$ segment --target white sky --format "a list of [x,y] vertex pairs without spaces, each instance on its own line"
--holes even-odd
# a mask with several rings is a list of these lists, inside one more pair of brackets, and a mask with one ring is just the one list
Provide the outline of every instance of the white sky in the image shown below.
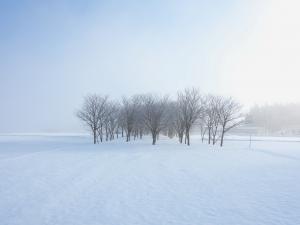
[[[300,13],[299,15],[300,2],[295,0],[290,0],[284,1],[276,0],[267,2],[266,6],[259,8],[260,4],[257,5],[259,12],[252,22],[254,23],[244,35],[242,39],[225,50],[219,71],[222,78],[222,87],[227,93],[238,97],[242,102],[251,104],[258,103],[287,102],[299,102],[300,98],[300,88],[299,90],[300,79]],[[233,39],[235,34],[231,33]],[[225,87],[232,87],[230,90]]]

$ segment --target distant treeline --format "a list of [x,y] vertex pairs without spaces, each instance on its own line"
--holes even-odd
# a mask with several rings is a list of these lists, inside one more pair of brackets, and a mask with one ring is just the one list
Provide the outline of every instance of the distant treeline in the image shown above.
[[251,108],[249,113],[246,118],[246,120],[248,123],[258,127],[261,127],[265,129],[266,133],[275,133],[286,134],[284,133],[292,134],[300,131],[300,103],[292,103],[290,104],[278,104],[259,106],[255,106]]
[[208,144],[216,144],[218,141],[222,147],[224,140],[224,135],[230,130],[240,124],[242,120],[241,109],[241,105],[232,98],[214,95],[202,95],[196,88],[191,88],[177,93],[177,99],[172,100],[167,96],[161,96],[154,94],[139,94],[128,97],[123,97],[120,101],[110,100],[107,95],[92,94],[85,97],[82,107],[78,110],[77,115],[91,131],[94,144],[115,139],[121,137],[125,137],[127,142],[133,139],[141,138],[145,135],[151,135],[152,139],[152,144],[155,145],[160,133],[171,138],[177,137],[180,143],[184,143],[190,146],[190,132],[193,127],[197,126],[201,132],[202,143],[206,135],[208,138]]

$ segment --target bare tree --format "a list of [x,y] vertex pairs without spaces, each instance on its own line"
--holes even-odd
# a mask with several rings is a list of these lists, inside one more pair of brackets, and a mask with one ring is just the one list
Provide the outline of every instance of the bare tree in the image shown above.
[[207,123],[208,118],[207,111],[207,97],[205,96],[204,95],[201,99],[201,105],[202,109],[199,117],[197,121],[196,122],[200,129],[201,141],[203,144],[205,136],[206,135],[208,130]]
[[125,123],[125,121],[124,110],[122,106],[121,105],[119,110],[118,117],[118,127],[117,133],[118,135],[119,129],[121,129],[120,133],[122,138],[124,137]]
[[98,133],[98,137],[97,139],[99,143],[99,138],[101,143],[103,140],[103,136],[104,134],[103,129],[105,125],[106,118],[106,114],[108,101],[108,96],[104,96],[104,97],[99,96],[99,111],[98,116],[99,124],[97,132]]
[[167,136],[170,138],[172,138],[176,135],[177,131],[176,129],[177,111],[177,106],[176,102],[172,101],[168,101],[166,104],[165,116],[164,119],[165,127],[162,132]]
[[202,144],[204,141],[204,139],[207,131],[207,127],[205,123],[206,119],[205,120],[205,116],[204,116],[200,119],[199,124],[201,138]]
[[108,134],[107,135],[107,140],[112,140],[114,139],[114,135],[118,127],[119,110],[120,108],[118,103],[116,102],[109,102],[107,105],[106,113],[107,129]]
[[140,106],[141,102],[141,98],[138,96],[134,96],[130,98],[123,97],[122,104],[122,108],[121,112],[122,122],[123,123],[126,134],[126,142],[130,141],[130,138],[136,124],[136,116]]
[[84,102],[82,107],[77,113],[77,117],[83,121],[91,130],[93,135],[94,144],[96,144],[97,140],[97,132],[100,126],[100,121],[102,118],[104,111],[105,106],[104,106],[108,98],[107,96],[102,97],[102,96],[97,95],[93,94],[95,95],[89,95],[84,98]]
[[179,143],[183,144],[183,139],[185,131],[185,123],[184,118],[180,110],[179,105],[178,103],[176,106],[176,115],[175,119],[174,124],[175,129],[178,136]]
[[166,122],[164,119],[164,115],[165,115],[168,98],[168,97],[159,98],[159,97],[152,95],[144,95],[143,98],[143,106],[144,122],[146,126],[149,130],[151,134],[152,138],[152,144],[155,145],[159,134],[162,129],[166,126]]
[[178,98],[177,100],[179,108],[179,114],[183,122],[184,126],[185,137],[187,142],[187,145],[190,145],[190,131],[195,122],[199,117],[202,110],[203,109],[201,103],[201,96],[198,90],[194,88],[190,89],[186,89],[182,92],[178,92]]
[[[146,129],[144,121],[144,117],[143,106],[141,102],[136,112],[136,117],[134,127],[134,139],[140,138],[141,140],[146,130]],[[142,101],[142,99],[140,100]]]
[[209,105],[213,108],[211,108],[212,120],[212,142],[214,146],[220,138],[220,116],[219,116],[220,114],[222,97],[221,96],[214,95],[211,99],[211,105]]
[[231,129],[241,124],[242,120],[241,108],[242,108],[240,104],[233,99],[234,98],[228,97],[230,98],[221,98],[220,102],[220,106],[218,114],[221,127],[221,141],[220,146],[223,146],[224,137],[225,133],[229,131]]
[[242,122],[241,110],[241,106],[231,98],[213,95],[201,96],[197,89],[191,88],[178,93],[177,97],[177,101],[169,101],[167,97],[160,97],[151,94],[145,95],[135,95],[129,98],[123,97],[122,104],[114,101],[108,101],[108,96],[95,95],[89,95],[84,98],[84,102],[81,109],[77,112],[77,116],[88,126],[92,133],[95,145],[100,140],[102,143],[104,135],[106,140],[113,140],[116,134],[118,138],[120,128],[121,130],[122,138],[125,131],[126,135],[126,142],[130,141],[131,137],[140,138],[145,134],[151,134],[152,138],[152,144],[155,145],[158,139],[160,133],[172,137],[177,135],[181,144],[184,137],[186,145],[190,145],[190,134],[192,127],[196,124],[200,127],[202,143],[206,134],[208,134],[208,143],[216,144],[220,139],[223,147],[225,133],[238,125]]
[[216,142],[216,137],[218,129],[219,122],[218,111],[218,101],[216,96],[212,95],[207,95],[205,101],[204,120],[206,125],[208,136],[208,144],[212,144],[211,143],[215,144]]

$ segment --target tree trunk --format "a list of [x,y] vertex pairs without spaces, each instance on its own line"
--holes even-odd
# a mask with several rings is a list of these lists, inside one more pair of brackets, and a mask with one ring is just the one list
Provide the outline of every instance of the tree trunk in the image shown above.
[[221,141],[220,145],[222,148],[223,144],[223,143],[225,131],[224,127],[223,126],[221,137]]
[[204,135],[202,135],[201,140],[203,144],[204,141]]
[[97,131],[95,130],[93,130],[94,142],[95,145],[97,141]]
[[142,139],[143,133],[142,129],[140,132],[140,139]]
[[128,130],[126,134],[126,142],[129,142],[130,141],[131,131]]
[[181,145],[183,142],[183,133],[179,133],[178,135],[179,137],[179,141]]
[[108,128],[106,124],[105,127],[105,140],[108,141]]
[[156,140],[157,136],[155,132],[152,132],[152,137],[153,141],[152,139],[152,145],[155,145],[156,144]]
[[100,142],[104,141],[103,140],[103,134],[102,127],[101,125],[98,131],[98,137],[100,138]]
[[187,144],[189,147],[190,143],[190,133],[189,129],[186,133]]

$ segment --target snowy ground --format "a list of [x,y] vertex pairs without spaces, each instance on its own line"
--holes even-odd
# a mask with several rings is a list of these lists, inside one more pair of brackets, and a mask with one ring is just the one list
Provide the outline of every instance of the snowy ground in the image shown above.
[[271,225],[275,224],[294,225],[300,224],[300,143],[298,139],[289,139],[290,142],[274,139],[253,141],[251,150],[247,138],[240,141],[235,137],[225,143],[225,148],[211,147],[200,143],[195,136],[190,147],[177,144],[176,140],[160,139],[157,146],[152,146],[149,139],[132,143],[117,141],[94,146],[86,136],[0,136],[0,225],[7,225],[158,225]]

